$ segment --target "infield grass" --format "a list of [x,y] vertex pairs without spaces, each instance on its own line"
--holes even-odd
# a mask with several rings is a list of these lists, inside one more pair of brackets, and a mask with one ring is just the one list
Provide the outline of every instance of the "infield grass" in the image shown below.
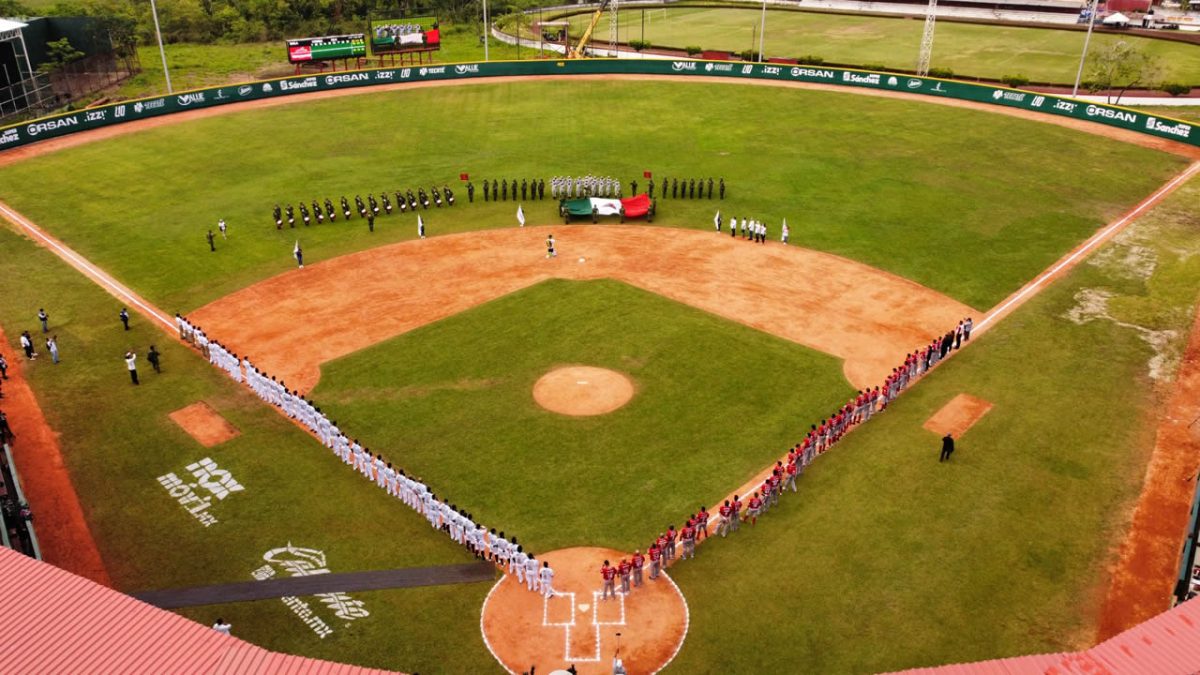
[[[1073,83],[1085,35],[1080,31],[938,21],[931,66],[950,69],[958,75],[993,79],[1020,74],[1034,82]],[[910,17],[887,17],[772,10],[767,13],[764,51],[768,57],[819,56],[829,63],[914,69],[924,22]],[[657,8],[645,11],[644,39],[659,47],[685,48],[689,46],[728,51],[758,50],[757,34],[761,19],[759,8]],[[1161,61],[1163,80],[1200,85],[1200,45],[1165,40],[1100,33],[1093,35],[1090,53],[1094,54],[1121,39],[1131,43]],[[619,12],[619,35],[622,42],[643,39],[643,12],[637,9]],[[590,18],[589,14],[571,16],[571,35],[580,35]]]
[[[447,499],[474,514],[478,522],[502,529],[536,552],[581,545],[631,549],[644,546],[669,524],[721,498],[802,438],[807,422],[829,414],[852,394],[837,359],[615,281],[554,281],[543,283],[326,364],[312,398],[344,428],[358,429],[363,445],[382,447],[385,456],[426,480]],[[604,367],[629,375],[638,391],[632,400],[618,411],[595,417],[569,417],[542,409],[531,397],[535,381],[554,367],[574,364]]]
[[[0,297],[0,320],[10,341],[2,350],[9,359],[24,358],[16,344],[20,329],[29,329],[40,346],[36,310],[45,307],[59,340],[62,362],[54,366],[47,354],[23,367],[51,427],[58,432],[63,458],[106,567],[117,589],[128,592],[251,580],[268,550],[291,545],[324,551],[331,572],[467,563],[472,557],[415,514],[344,467],[333,454],[192,352],[136,316],[128,333],[117,320],[118,302],[42,248],[0,227],[0,277],[6,281]],[[406,671],[466,672],[493,664],[478,635],[453,645],[440,637],[478,624],[479,608],[491,583],[351,594],[371,616],[342,622],[316,598],[305,598],[335,632],[321,640],[279,600],[192,609],[183,613],[209,626],[220,616],[235,622],[234,634],[272,649]],[[156,480],[171,471],[186,482],[196,481],[185,467],[208,456],[245,488],[218,500],[199,487],[197,494],[210,497],[217,524],[202,527]],[[206,449],[180,429],[167,414],[201,399],[240,430],[239,437]],[[138,351],[142,385],[131,386],[122,356],[130,346]],[[157,376],[145,361],[145,348],[153,342],[162,352],[163,373]],[[18,437],[14,449],[19,471],[26,448]],[[36,527],[40,507],[54,505],[33,501]]]
[[[1194,180],[1085,264],[1035,298],[906,393],[881,417],[851,434],[803,477],[799,498],[789,497],[754,529],[700,550],[696,561],[672,570],[692,610],[691,631],[673,670],[747,672],[774,670],[783,662],[808,673],[872,672],[1090,647],[1108,575],[1141,485],[1158,414],[1172,387],[1150,376],[1170,376],[1187,339],[1200,286],[1200,222],[1193,206],[1200,200],[1200,181]],[[995,407],[961,438],[950,464],[938,463],[939,436],[921,428],[924,421],[962,391],[992,402]],[[1142,338],[1148,330],[1164,332],[1158,353]],[[1108,298],[1098,306],[1086,301],[1098,293]]]
[[[996,303],[1185,166],[1183,158],[1062,128],[985,112],[850,94],[759,87],[670,82],[547,81],[404,90],[305,101],[171,125],[61,151],[0,168],[0,197],[167,311],[187,311],[293,266],[293,243],[301,240],[308,263],[416,236],[415,215],[383,217],[370,235],[363,220],[277,231],[270,216],[273,204],[446,184],[456,186],[459,206],[423,212],[431,235],[489,227],[515,226],[515,202],[469,204],[457,177],[466,171],[474,181],[593,174],[617,176],[626,186],[650,169],[656,179],[724,177],[729,187],[725,201],[660,199],[656,225],[709,228],[715,212],[764,220],[777,238],[781,219],[788,219],[793,243],[846,256],[915,281],[979,309]],[[550,200],[523,204],[531,223],[556,222],[556,205]],[[231,235],[210,254],[204,236],[220,217],[228,220]]]

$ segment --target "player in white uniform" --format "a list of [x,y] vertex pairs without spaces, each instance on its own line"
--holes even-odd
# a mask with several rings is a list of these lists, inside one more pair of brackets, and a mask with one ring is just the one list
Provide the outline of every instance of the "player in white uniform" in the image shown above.
[[511,558],[512,562],[510,566],[510,572],[514,573],[518,584],[524,583],[525,577],[526,567],[529,560],[529,555],[524,552],[522,547],[518,546],[515,553]]
[[554,571],[550,567],[548,562],[544,562],[543,566],[539,572],[539,579],[541,591],[544,597],[551,597],[556,594],[553,589],[553,583]]
[[538,562],[533,554],[529,553],[526,562],[526,584],[529,591],[538,591],[540,587],[538,581]]

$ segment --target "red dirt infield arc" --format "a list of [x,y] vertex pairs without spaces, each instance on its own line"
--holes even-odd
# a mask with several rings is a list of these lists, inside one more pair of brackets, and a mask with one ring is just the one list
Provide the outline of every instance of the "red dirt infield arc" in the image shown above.
[[[321,364],[547,279],[615,279],[843,359],[846,378],[858,388],[879,384],[904,355],[974,312],[969,307],[911,281],[841,257],[775,242],[762,246],[712,232],[619,225],[578,225],[497,229],[402,242],[328,260],[280,274],[219,299],[189,314],[189,318],[237,354],[248,355],[258,367],[304,393],[319,381]],[[553,232],[560,256],[546,260],[544,241]]]
[[649,580],[649,561],[646,565],[643,586],[633,587],[629,596],[601,600],[601,565],[606,558],[614,565],[630,554],[608,549],[580,547],[549,552],[537,559],[547,561],[555,571],[553,585],[555,596],[548,599],[520,584],[514,576],[505,574],[488,595],[482,610],[481,627],[485,642],[493,655],[511,673],[528,672],[533,665],[538,673],[547,673],[574,665],[580,675],[610,674],[619,639],[620,655],[629,675],[653,674],[669,663],[682,645],[688,628],[688,609],[682,594],[665,572],[655,581]]
[[533,397],[538,404],[548,410],[570,416],[591,416],[609,413],[625,405],[635,394],[635,385],[626,375],[608,369],[586,366],[565,366],[551,370],[540,378],[533,387]]

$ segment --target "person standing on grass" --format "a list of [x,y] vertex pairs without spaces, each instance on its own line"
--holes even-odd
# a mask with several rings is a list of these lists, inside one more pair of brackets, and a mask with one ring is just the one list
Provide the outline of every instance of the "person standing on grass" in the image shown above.
[[48,333],[48,315],[43,308],[40,308],[38,312],[38,318],[40,322],[42,329],[43,334]]
[[207,233],[206,238],[207,242],[210,247],[210,252],[215,252],[215,238],[213,233],[211,229]]
[[126,331],[130,330],[129,323],[129,314],[127,308],[123,307],[119,314],[119,317],[124,327],[125,332]]
[[212,628],[217,632],[226,635],[231,635],[231,625],[223,620],[223,618],[218,618]]
[[939,462],[945,461],[949,461],[955,449],[955,445],[954,440],[951,434],[947,433],[942,440],[942,447],[940,455]]
[[157,351],[155,345],[150,345],[147,355],[147,359],[156,373],[161,373],[160,366],[160,352]]
[[759,492],[754,492],[747,504],[747,515],[745,519],[750,521],[752,526],[756,525],[756,522],[762,507],[762,501],[759,496]]
[[57,365],[59,362],[59,354],[57,342],[57,336],[54,335],[46,340],[46,346],[52,358],[53,364]]
[[223,239],[227,239],[227,223],[223,218],[218,220],[218,228],[220,232]]
[[136,354],[132,351],[127,351],[124,357],[131,379],[132,385],[140,385],[136,367]]
[[20,343],[28,360],[36,359],[36,354],[33,348],[33,343],[29,335],[28,331],[24,331],[20,336]]

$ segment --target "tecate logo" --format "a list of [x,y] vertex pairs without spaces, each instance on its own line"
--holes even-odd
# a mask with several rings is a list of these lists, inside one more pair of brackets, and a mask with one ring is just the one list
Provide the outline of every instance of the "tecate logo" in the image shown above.
[[369,77],[367,73],[354,73],[350,74],[336,75],[325,76],[325,85],[332,85],[344,83],[349,83],[362,81],[366,81]]
[[248,85],[239,86],[238,93],[241,96],[246,96],[253,92],[253,87]]
[[923,82],[922,80],[914,78],[909,78],[906,83],[907,88],[912,89],[917,89],[921,87]]
[[201,103],[205,101],[205,94],[202,92],[197,92],[188,94],[180,95],[176,97],[178,104],[182,106],[187,106],[196,103]]
[[672,63],[672,70],[675,71],[693,71],[697,69],[695,62],[684,62],[676,61]]
[[136,113],[165,107],[165,99],[156,99],[142,102],[140,101],[135,103],[133,107]]
[[427,73],[427,68],[423,67],[421,68],[420,68],[418,72],[420,76],[424,77]]
[[992,95],[993,99],[1018,102],[1022,102],[1026,99],[1026,94],[1019,92],[1000,90],[994,90]]
[[472,73],[479,73],[479,68],[477,64],[472,64],[470,65],[459,65],[455,67],[455,71],[459,74]]

